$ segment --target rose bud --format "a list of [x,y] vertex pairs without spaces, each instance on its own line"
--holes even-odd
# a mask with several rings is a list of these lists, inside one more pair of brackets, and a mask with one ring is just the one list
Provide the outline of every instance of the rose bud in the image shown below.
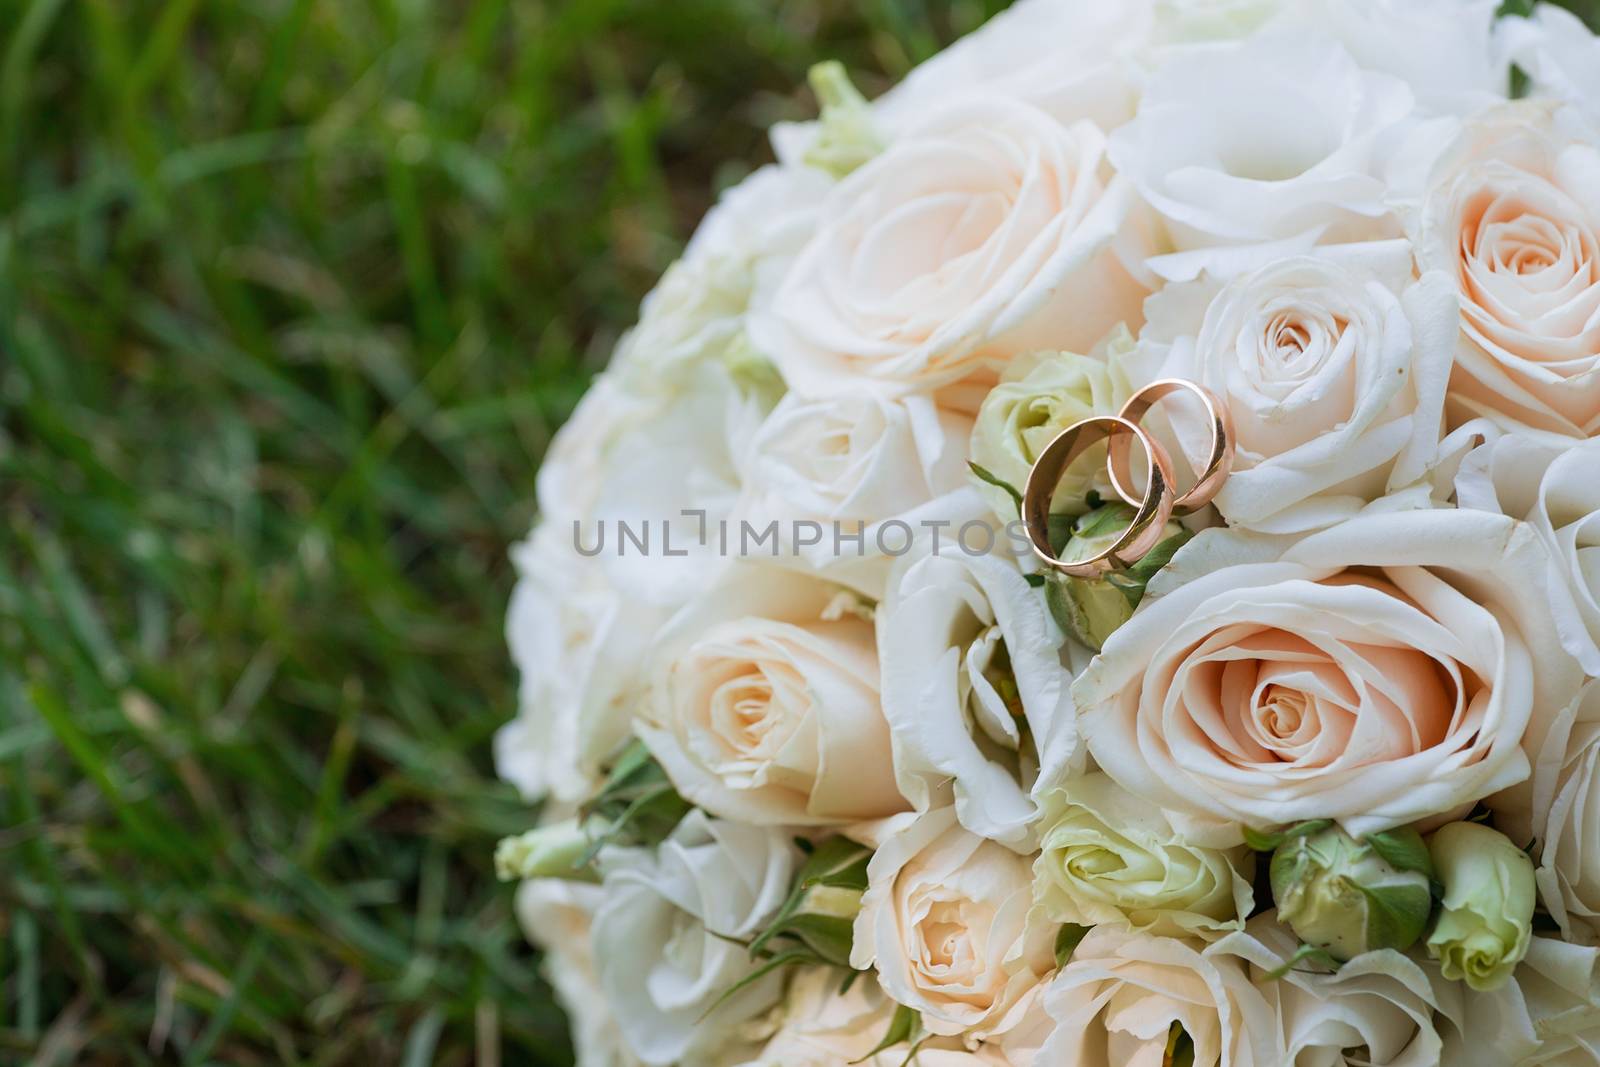
[[1534,866],[1527,854],[1501,833],[1483,824],[1460,822],[1445,825],[1432,835],[1427,845],[1444,892],[1440,913],[1426,944],[1430,956],[1439,961],[1445,978],[1465,981],[1473,990],[1486,991],[1502,986],[1528,951],[1536,896]]
[[1305,824],[1299,832],[1293,831],[1276,847],[1270,865],[1270,881],[1279,917],[1307,944],[1341,962],[1367,951],[1383,949],[1405,950],[1422,936],[1431,910],[1431,866],[1428,851],[1417,831],[1406,827],[1374,834],[1357,841],[1336,825]]
[[[1052,614],[1063,631],[1090,649],[1100,651],[1108,637],[1131,617],[1144,595],[1146,584],[1193,534],[1177,523],[1169,521],[1157,546],[1127,570],[1092,579],[1050,574],[1045,596]],[[1091,558],[1105,551],[1124,533],[1134,516],[1134,509],[1118,501],[1095,508],[1077,519],[1059,556],[1065,563]]]
[[594,844],[591,837],[576,819],[568,819],[500,840],[496,848],[494,860],[497,877],[502,881],[542,878],[557,878],[571,880],[597,882],[599,877],[593,866],[583,862]]

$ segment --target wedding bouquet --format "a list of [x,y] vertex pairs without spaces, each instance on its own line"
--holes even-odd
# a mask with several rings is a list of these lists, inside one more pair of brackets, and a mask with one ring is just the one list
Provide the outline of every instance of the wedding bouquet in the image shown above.
[[771,131],[777,160],[726,192],[551,448],[537,482],[540,521],[522,546],[507,632],[522,678],[519,716],[496,738],[500,773],[544,806],[541,825],[502,843],[496,859],[573,1021],[580,1064],[1069,1067],[1600,1064],[1600,42],[1561,8],[1507,16],[1490,0],[1024,0],[869,104],[835,63],[812,71],[820,118]]

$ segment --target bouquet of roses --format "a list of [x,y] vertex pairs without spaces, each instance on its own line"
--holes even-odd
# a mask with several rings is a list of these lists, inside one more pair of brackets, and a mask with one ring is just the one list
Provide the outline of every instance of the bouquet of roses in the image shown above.
[[537,484],[541,520],[522,546],[507,631],[522,676],[521,711],[496,739],[500,772],[543,806],[542,825],[502,843],[496,859],[572,1019],[581,1064],[1102,1067],[1600,1064],[1600,41],[1561,8],[1506,14],[1488,0],[1024,0],[869,104],[836,63],[812,71],[819,119],[772,130],[777,161],[726,192],[551,448]]

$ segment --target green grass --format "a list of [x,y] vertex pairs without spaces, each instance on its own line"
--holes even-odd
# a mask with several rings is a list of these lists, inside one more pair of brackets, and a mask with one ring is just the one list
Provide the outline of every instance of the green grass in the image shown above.
[[845,58],[871,92],[985,14],[982,4],[903,0],[595,0],[585,3],[398,0],[0,0],[0,1064],[557,1064],[569,1061],[563,1024],[490,869],[494,840],[527,827],[535,813],[492,777],[488,740],[515,705],[500,623],[512,579],[504,553],[532,520],[533,476],[547,441],[716,190],[765,156],[764,125],[809,114],[805,68],[827,55]]

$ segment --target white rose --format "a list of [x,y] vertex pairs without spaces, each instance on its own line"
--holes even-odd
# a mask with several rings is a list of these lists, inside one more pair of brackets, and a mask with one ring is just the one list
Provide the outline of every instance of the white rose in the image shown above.
[[511,553],[519,576],[507,613],[506,638],[520,675],[517,717],[499,730],[494,744],[497,772],[530,799],[549,794],[572,804],[585,800],[600,785],[606,761],[628,741],[634,708],[646,690],[640,666],[666,613],[619,591],[596,562],[579,556],[570,543],[570,531],[545,523]]
[[1458,1067],[1591,1067],[1600,1061],[1600,949],[1570,944],[1555,938],[1535,937],[1511,981],[1491,992],[1476,992],[1464,983],[1444,979],[1433,960],[1416,959],[1433,984],[1436,1022],[1445,1043],[1440,1063]]
[[601,985],[624,1040],[635,1055],[651,1067],[702,1062],[742,1036],[738,1026],[772,1004],[781,995],[782,977],[775,973],[764,976],[706,1014],[727,990],[750,974],[758,965],[738,941],[753,939],[786,898],[798,853],[783,832],[710,819],[698,811],[691,811],[658,850],[608,848],[601,853],[604,895],[593,921],[593,950]]
[[1559,717],[1546,739],[1533,773],[1530,832],[1536,844],[1537,869],[1536,878],[1544,905],[1567,938],[1592,945],[1600,940],[1600,839],[1600,682],[1590,681],[1583,696]]
[[[594,499],[588,515],[566,523],[581,552],[592,556],[605,570],[611,583],[634,601],[675,609],[702,590],[724,569],[730,556],[719,549],[718,527],[731,519],[741,494],[750,441],[771,406],[763,391],[747,387],[721,363],[710,362],[686,369],[675,379],[677,392],[657,395],[613,436],[600,457],[589,457]],[[685,515],[686,511],[704,512],[703,516]]]
[[1400,77],[1411,86],[1419,102],[1431,110],[1467,114],[1504,99],[1509,83],[1509,69],[1502,50],[1494,48],[1492,36],[1499,0],[1310,0],[1302,20],[1339,41],[1362,67]]
[[980,1040],[1014,1029],[1026,1013],[1029,995],[1054,968],[1054,928],[1029,920],[1031,880],[1026,857],[961,829],[951,808],[913,816],[897,816],[890,823],[868,867],[869,884],[855,926],[851,964],[858,969],[875,968],[885,992],[898,1002],[920,1012],[924,1029],[933,1034]]
[[1301,33],[1280,33],[1178,54],[1151,76],[1135,119],[1112,135],[1109,152],[1114,165],[1165,220],[1174,248],[1184,250],[1322,236],[1327,241],[1379,236],[1392,227],[1382,170],[1414,105],[1411,90],[1396,78],[1362,70],[1340,45]]
[[1433,1025],[1433,994],[1428,975],[1408,958],[1390,949],[1360,954],[1331,972],[1290,965],[1300,945],[1294,935],[1274,921],[1270,913],[1253,919],[1245,933],[1232,934],[1213,945],[1212,954],[1236,956],[1250,964],[1250,976],[1276,1018],[1269,1031],[1282,1043],[1270,1063],[1322,1067],[1434,1067],[1440,1063],[1441,1040]]
[[600,886],[555,879],[525,880],[516,892],[516,915],[528,939],[545,950],[542,968],[567,1015],[578,1067],[636,1067],[639,1063],[621,1039],[617,1024],[600,984],[591,941],[593,915],[604,895]]
[[1242,846],[1225,851],[1192,844],[1175,832],[1159,807],[1121,789],[1105,774],[1092,773],[1044,793],[1040,825],[1041,851],[1034,863],[1035,898],[1051,920],[1085,926],[1112,925],[1157,934],[1214,938],[1224,931],[1241,928],[1255,906],[1251,881],[1254,855]]
[[1075,1067],[1157,1067],[1165,1064],[1171,1026],[1178,1023],[1194,1045],[1193,1067],[1279,1067],[1284,1061],[1276,1057],[1273,1010],[1252,982],[1244,959],[1195,942],[1128,932],[1110,927],[1096,927],[1085,936],[1043,995],[1044,1006],[1057,1025],[1035,1059],[1038,1064],[1069,1064]]
[[[856,588],[873,598],[880,597],[890,560],[877,546],[899,544],[898,531],[879,537],[879,523],[894,519],[916,527],[919,509],[967,484],[966,444],[972,425],[970,417],[936,407],[927,397],[892,398],[860,393],[810,400],[791,393],[781,401],[753,439],[745,495],[737,513],[759,528],[776,519],[780,526],[773,552]],[[815,544],[800,545],[801,523],[814,523]]]
[[1139,242],[1130,189],[1109,176],[1102,133],[1087,121],[1064,127],[1035,106],[998,96],[977,96],[936,112],[838,185],[826,201],[821,229],[802,253],[765,313],[751,317],[755,347],[772,358],[793,390],[811,397],[867,390],[891,394],[925,392],[965,381],[965,390],[946,391],[941,405],[971,411],[1006,360],[1047,346],[1086,350],[1118,322],[1138,323],[1145,289],[1122,264],[1143,259],[1142,247],[1120,256],[1114,244]]
[[908,807],[895,787],[888,727],[881,705],[873,624],[853,617],[828,617],[838,588],[805,575],[747,563],[733,568],[724,580],[678,614],[662,629],[652,655],[651,690],[638,731],[683,797],[721,817],[761,824],[822,825],[883,817]]
[[[1086,119],[1108,130],[1131,117],[1138,92],[1133,58],[1152,32],[1151,0],[1129,0],[1111,5],[1085,0],[1020,0],[911,71],[904,79],[871,104],[870,125],[883,141],[893,141],[916,129],[927,114],[981,92],[1032,103],[1065,125]],[[772,129],[772,142],[779,160],[798,166],[808,159],[822,129],[819,122],[779,123]]]
[[[1068,689],[1071,677],[1059,659],[1064,640],[1039,591],[1029,586],[1017,564],[1005,554],[1004,534],[996,534],[992,551],[971,556],[954,541],[966,522],[953,519],[936,555],[920,550],[897,561],[877,615],[884,709],[895,744],[895,772],[901,790],[920,811],[945,803],[952,792],[961,824],[973,832],[1027,852],[1035,846],[1031,828],[1039,808],[1030,794],[1036,780],[1056,781],[1082,767],[1082,752]],[[981,505],[973,495],[969,514],[981,514]],[[967,544],[976,549],[982,542],[969,536]]]
[[1236,823],[1265,827],[1331,817],[1356,836],[1454,811],[1527,778],[1530,760],[1520,746],[1536,715],[1547,721],[1575,694],[1582,672],[1554,638],[1544,589],[1544,557],[1532,530],[1507,518],[1475,511],[1439,510],[1363,515],[1291,544],[1217,529],[1199,534],[1151,586],[1151,595],[1073,686],[1081,726],[1095,761],[1126,788],[1167,808],[1175,826],[1196,839],[1215,833],[1217,843],[1237,843]]
[[1499,43],[1511,60],[1528,74],[1534,94],[1568,101],[1584,109],[1592,120],[1600,121],[1600,40],[1576,14],[1553,3],[1539,3],[1530,17],[1506,17],[1495,27]]
[[[1125,392],[1120,374],[1106,360],[1118,358],[1129,337],[1124,330],[1116,332],[1100,358],[1068,352],[1040,352],[1014,360],[1006,369],[1000,381],[983,400],[971,437],[971,460],[1020,493],[1039,454],[1063,429],[1084,418],[1117,412]],[[1009,519],[1018,515],[1014,500],[1003,488],[981,482],[976,487],[995,515]],[[1056,492],[1062,508],[1071,500],[1079,509],[1095,473],[1089,473],[1080,482],[1064,484]],[[1084,466],[1092,472],[1100,470],[1087,458]]]
[[1285,0],[1155,0],[1155,43],[1161,46],[1179,46],[1240,40],[1254,32],[1285,8]]
[[669,390],[676,375],[700,360],[742,360],[746,314],[765,301],[815,230],[819,206],[833,182],[814,168],[766,166],[723,193],[718,203],[706,214],[679,260],[671,265],[642,303],[638,324],[619,345],[612,362],[613,372],[641,391]]
[[1440,161],[1419,217],[1415,239],[1419,268],[1447,272],[1460,293],[1463,337],[1449,394],[1452,426],[1480,416],[1507,430],[1527,429],[1564,437],[1588,437],[1600,433],[1600,239],[1600,150],[1591,136],[1564,119],[1548,101],[1526,101],[1497,110],[1475,122]]
[[1291,532],[1325,526],[1359,512],[1370,501],[1417,481],[1438,452],[1444,396],[1458,331],[1454,293],[1447,277],[1437,274],[1412,283],[1409,249],[1397,242],[1370,258],[1384,275],[1322,257],[1301,256],[1276,261],[1227,283],[1196,319],[1197,309],[1214,286],[1205,281],[1177,285],[1153,298],[1138,360],[1152,365],[1144,378],[1179,377],[1201,382],[1224,402],[1232,417],[1236,446],[1234,469],[1215,501],[1229,524],[1272,532]]
[[1549,555],[1551,607],[1564,646],[1585,665],[1589,675],[1600,675],[1600,488],[1593,474],[1600,464],[1600,441],[1592,440],[1575,445],[1515,433],[1498,438],[1468,454],[1454,483],[1461,506],[1502,513],[1527,522],[1538,534]]

